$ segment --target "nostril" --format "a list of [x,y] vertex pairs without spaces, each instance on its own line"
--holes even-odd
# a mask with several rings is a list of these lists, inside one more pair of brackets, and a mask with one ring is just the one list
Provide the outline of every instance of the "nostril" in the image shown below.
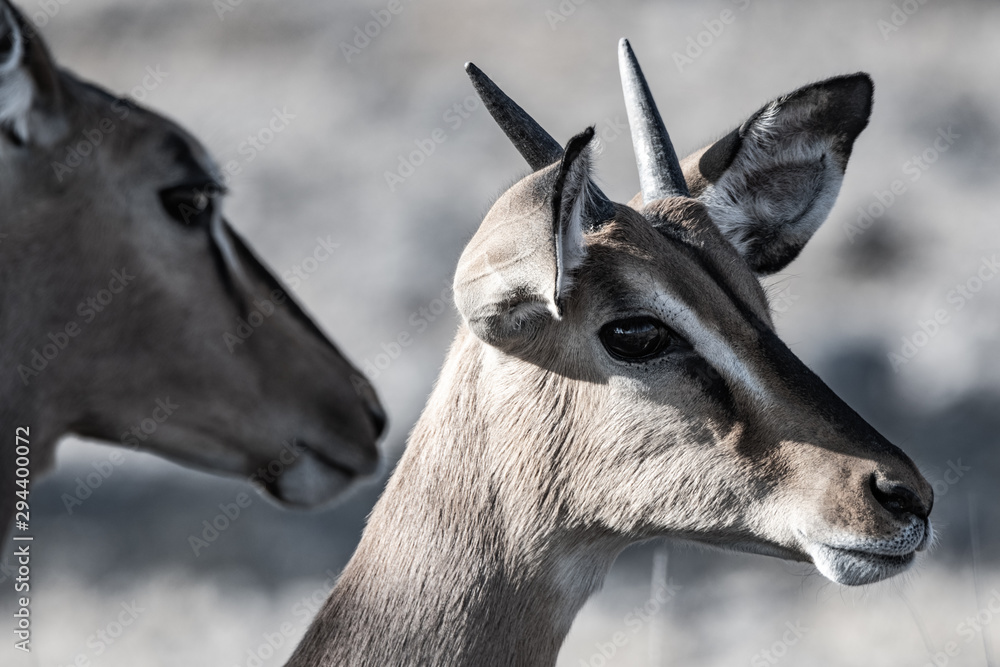
[[900,517],[911,514],[925,520],[929,512],[920,498],[913,490],[904,485],[877,478],[873,474],[870,484],[872,493],[879,504],[896,517]]

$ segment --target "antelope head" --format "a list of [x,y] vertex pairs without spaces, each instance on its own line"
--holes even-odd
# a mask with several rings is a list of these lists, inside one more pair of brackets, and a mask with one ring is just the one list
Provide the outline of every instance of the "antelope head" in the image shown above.
[[[460,338],[453,353],[475,361],[477,407],[494,441],[506,434],[523,444],[496,451],[496,465],[510,475],[525,507],[543,507],[563,525],[628,542],[660,535],[812,563],[829,579],[849,586],[871,583],[904,571],[931,540],[932,489],[909,458],[862,419],[797,358],[777,336],[760,276],[782,269],[793,260],[833,207],[855,139],[868,123],[874,86],[866,74],[835,77],[775,99],[718,141],[679,162],[631,47],[622,39],[619,62],[642,190],[628,205],[613,203],[591,181],[593,128],[573,137],[564,149],[474,65],[466,67],[484,103],[534,171],[498,198],[461,257],[455,279],[455,302],[472,337]],[[537,517],[523,526],[526,535],[539,529]]]
[[34,27],[8,2],[0,0],[0,313],[4,375],[0,391],[3,428],[31,427],[35,473],[51,463],[53,442],[68,432],[133,446],[211,470],[254,477],[279,501],[312,506],[338,494],[356,477],[373,472],[379,457],[376,444],[386,418],[370,385],[277,281],[222,217],[222,174],[196,139],[169,120],[84,82],[56,66]]

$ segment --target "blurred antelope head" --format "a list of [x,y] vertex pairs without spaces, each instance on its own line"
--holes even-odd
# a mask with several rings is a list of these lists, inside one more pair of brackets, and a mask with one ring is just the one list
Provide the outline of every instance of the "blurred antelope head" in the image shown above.
[[[174,122],[108,93],[57,67],[33,26],[9,3],[0,0],[0,314],[4,376],[0,385],[0,422],[7,433],[21,425],[30,427],[35,474],[51,464],[54,441],[67,432],[138,447],[209,470],[254,477],[278,499],[293,505],[315,505],[339,494],[353,479],[373,471],[379,458],[376,443],[386,418],[370,385],[284,289],[221,216],[222,176],[202,146]],[[3,506],[7,517],[12,467],[4,464]]]

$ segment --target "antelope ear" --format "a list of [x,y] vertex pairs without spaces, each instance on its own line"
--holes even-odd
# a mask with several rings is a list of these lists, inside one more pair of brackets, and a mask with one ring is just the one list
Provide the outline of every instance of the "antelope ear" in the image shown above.
[[757,273],[766,274],[780,270],[794,259],[827,216],[837,198],[855,139],[867,125],[872,106],[873,82],[866,73],[833,78],[807,86],[768,103],[728,136],[682,160],[682,167],[692,195],[705,205],[716,224]]
[[592,127],[569,141],[561,160],[526,177],[506,191],[491,208],[478,231],[466,247],[459,261],[454,283],[456,304],[465,321],[476,336],[491,345],[507,347],[527,339],[550,319],[560,319],[562,304],[571,287],[571,274],[585,259],[583,233],[586,223],[590,182],[590,143],[594,135]]
[[64,128],[58,113],[62,101],[58,72],[45,45],[33,26],[7,0],[0,0],[0,131],[0,146],[5,139],[21,146],[34,140],[45,143],[53,141]]

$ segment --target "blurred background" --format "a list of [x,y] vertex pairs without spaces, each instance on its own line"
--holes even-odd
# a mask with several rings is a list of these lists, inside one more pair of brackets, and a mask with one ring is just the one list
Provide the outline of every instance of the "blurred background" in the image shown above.
[[[68,509],[62,498],[114,450],[72,438],[60,445],[57,470],[33,487],[35,649],[28,657],[2,642],[0,665],[103,665],[267,666],[283,664],[354,548],[365,520],[425,401],[457,324],[452,304],[419,332],[410,318],[443,297],[460,252],[494,197],[527,168],[473,96],[461,65],[474,60],[561,141],[594,123],[604,138],[598,169],[603,189],[614,199],[625,202],[638,188],[618,78],[616,41],[628,35],[644,67],[681,156],[726,133],[769,99],[815,80],[864,69],[876,80],[875,115],[856,145],[836,209],[799,258],[769,281],[779,332],[793,350],[870,422],[910,454],[935,485],[938,544],[907,577],[859,590],[837,588],[805,566],[663,542],[628,549],[578,618],[560,656],[560,666],[644,665],[983,665],[1000,660],[1000,431],[999,278],[992,262],[1000,258],[1000,86],[1000,5],[995,2],[778,2],[771,0],[609,2],[574,0],[527,2],[404,0],[383,26],[388,1],[237,0],[21,0],[64,67],[174,118],[202,140],[219,162],[238,160],[243,168],[225,205],[228,218],[280,275],[302,270],[295,292],[357,365],[373,362],[404,331],[413,338],[373,380],[392,416],[383,475],[331,510],[297,513],[279,510],[240,480],[216,478],[133,451],[83,504]],[[254,500],[218,539],[195,554],[188,540],[242,491]],[[252,160],[239,148],[279,111],[294,117]],[[400,164],[439,127],[445,139],[412,170]],[[301,270],[321,237],[339,245],[328,260]],[[0,612],[9,619],[9,569],[0,567]],[[148,66],[168,73],[152,90],[141,86]],[[942,309],[948,322],[936,328],[927,324]],[[115,626],[123,610],[133,623]]]

